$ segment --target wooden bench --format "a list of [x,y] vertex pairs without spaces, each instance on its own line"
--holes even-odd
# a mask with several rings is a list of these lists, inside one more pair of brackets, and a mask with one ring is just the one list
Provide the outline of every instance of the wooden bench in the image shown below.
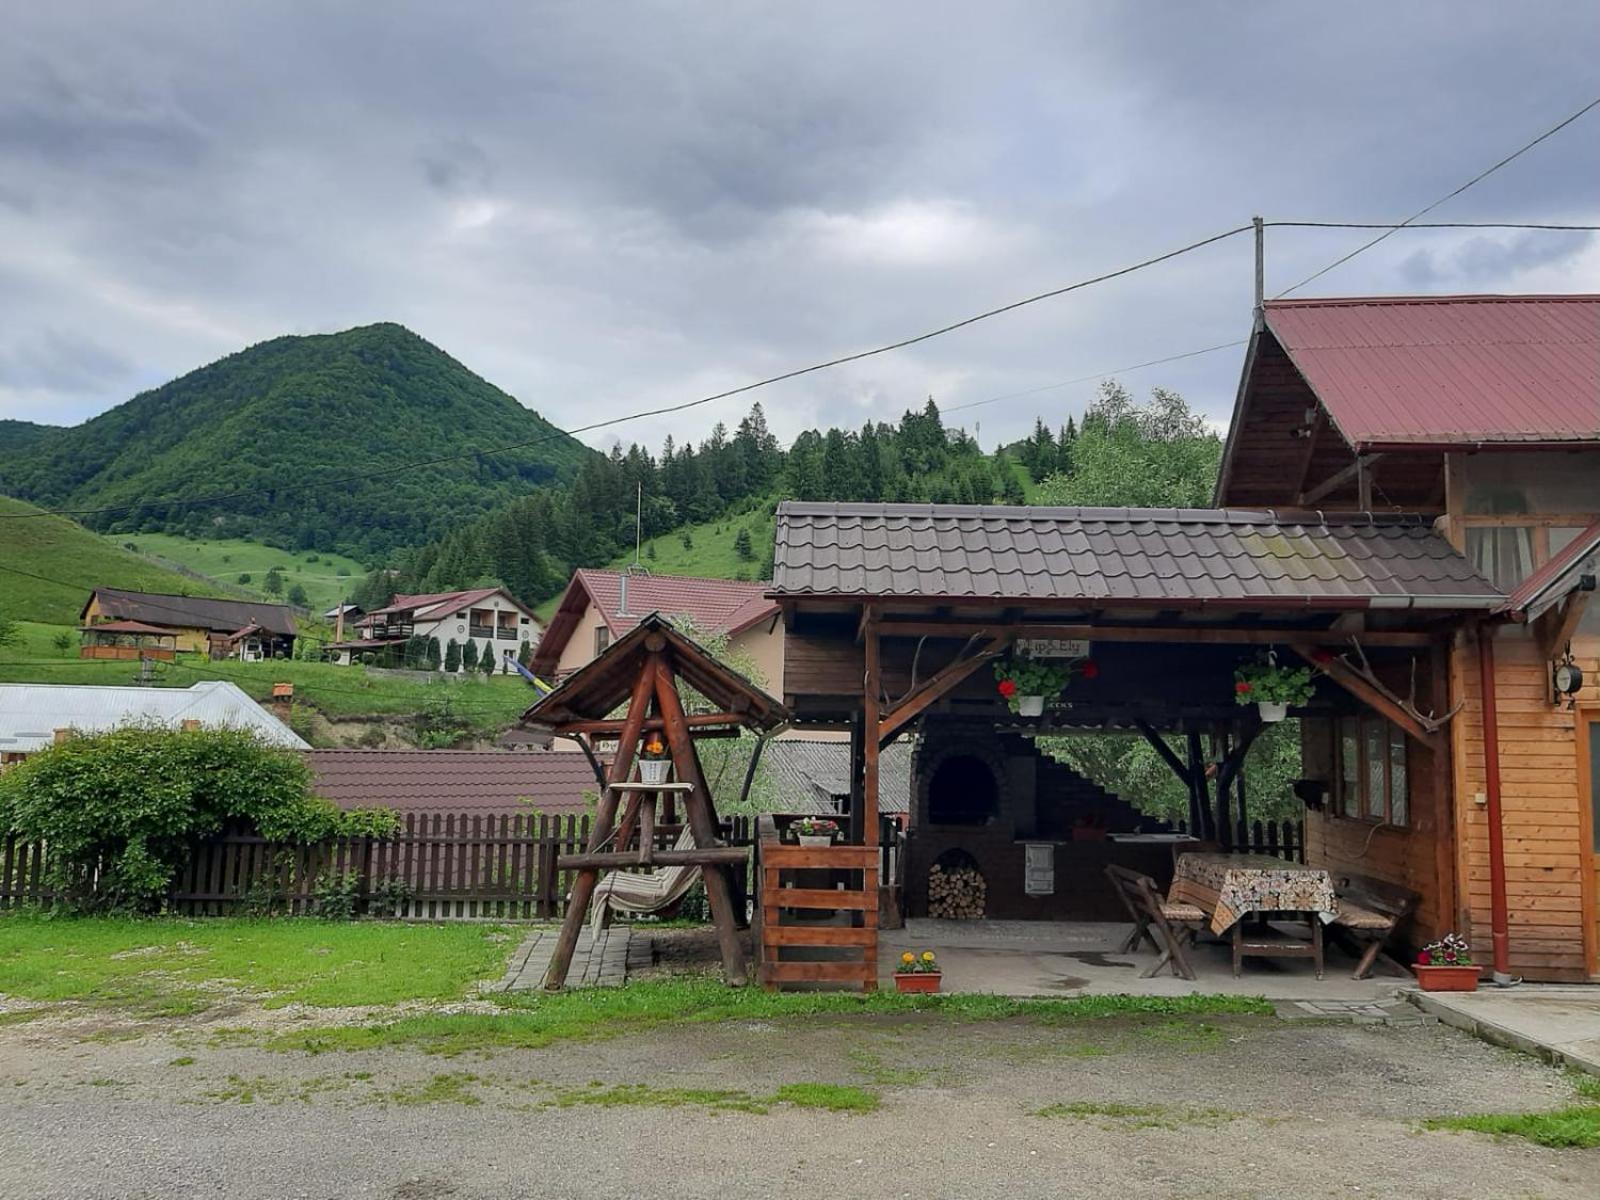
[[1193,982],[1196,976],[1184,953],[1184,947],[1191,944],[1208,915],[1196,905],[1170,901],[1162,896],[1155,881],[1148,876],[1114,865],[1107,865],[1105,874],[1134,924],[1133,930],[1120,948],[1123,953],[1135,953],[1142,941],[1148,940],[1159,953],[1155,964],[1140,974],[1142,978],[1151,978],[1169,964],[1173,974]]
[[1370,975],[1376,960],[1380,955],[1402,975],[1405,969],[1383,952],[1383,948],[1396,929],[1415,909],[1420,900],[1418,893],[1399,885],[1365,875],[1343,875],[1335,873],[1335,888],[1338,899],[1338,913],[1333,925],[1334,933],[1355,944],[1361,955],[1351,978],[1364,979]]

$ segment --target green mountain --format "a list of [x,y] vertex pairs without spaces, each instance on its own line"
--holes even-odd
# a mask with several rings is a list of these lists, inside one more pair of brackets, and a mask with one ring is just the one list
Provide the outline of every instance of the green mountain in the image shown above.
[[75,624],[91,590],[99,585],[173,594],[216,596],[228,594],[215,584],[166,569],[105,540],[67,518],[44,515],[32,506],[0,495],[0,617],[56,624]]
[[62,432],[59,427],[12,419],[0,419],[0,457],[32,451],[52,437]]
[[[394,324],[377,324],[328,335],[283,337],[256,345],[139,396],[74,428],[58,430],[16,422],[0,436],[0,490],[50,508],[114,510],[82,517],[93,528],[116,533],[159,532],[245,537],[303,549],[346,551],[368,557],[431,540],[539,485],[563,482],[592,452],[413,332]],[[411,469],[408,463],[466,454],[469,458]],[[340,483],[341,477],[390,469],[393,474]],[[523,447],[506,453],[481,453],[506,444]],[[201,503],[171,503],[199,496]]]

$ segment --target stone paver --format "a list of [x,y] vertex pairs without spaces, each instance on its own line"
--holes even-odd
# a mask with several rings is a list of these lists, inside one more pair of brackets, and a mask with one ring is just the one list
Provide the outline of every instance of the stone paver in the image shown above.
[[[586,924],[580,935],[568,973],[567,987],[622,986],[630,973],[650,966],[652,955],[650,937],[636,933],[630,926],[620,925],[597,931]],[[522,990],[541,988],[559,935],[556,929],[532,931],[513,954],[498,990]]]

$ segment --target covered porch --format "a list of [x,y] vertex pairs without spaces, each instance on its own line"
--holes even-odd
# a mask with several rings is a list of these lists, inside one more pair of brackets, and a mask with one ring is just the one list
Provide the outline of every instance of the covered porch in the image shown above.
[[[1416,942],[1449,925],[1454,865],[1447,697],[1448,645],[1457,628],[1496,605],[1499,593],[1421,519],[1275,512],[983,508],[785,503],[779,510],[774,591],[786,614],[784,702],[797,723],[850,729],[853,785],[845,820],[848,844],[877,848],[885,835],[877,813],[879,754],[896,739],[915,738],[911,813],[903,838],[880,850],[879,923],[885,928],[949,911],[937,893],[953,871],[978,884],[959,915],[982,920],[1058,922],[1094,956],[1108,953],[1082,924],[1116,922],[1123,914],[1104,868],[1124,867],[1168,891],[1178,850],[1255,851],[1322,868],[1329,882],[1356,885],[1370,874],[1417,896],[1398,937]],[[1257,705],[1238,693],[1239,673],[1271,655],[1275,670],[1303,669],[1313,680],[1291,708],[1307,744],[1294,796],[1312,822],[1269,823],[1253,812],[1242,766],[1267,723]],[[1040,737],[1136,738],[1149,746],[1184,789],[1183,811],[1158,814],[1114,780],[1090,780],[1039,751]],[[1037,715],[1025,715],[997,689],[995,664],[1049,662],[1067,675]],[[879,972],[887,971],[900,936],[884,933]],[[1333,838],[1321,818],[1353,806]]]

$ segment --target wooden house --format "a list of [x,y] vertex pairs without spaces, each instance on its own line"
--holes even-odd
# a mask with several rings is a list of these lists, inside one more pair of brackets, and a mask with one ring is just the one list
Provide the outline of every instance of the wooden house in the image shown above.
[[[920,728],[896,902],[910,915],[926,915],[932,872],[962,865],[984,880],[986,916],[1094,919],[1116,915],[1100,873],[1108,864],[1170,874],[1170,851],[1130,799],[1097,788],[1033,752],[1035,734],[1115,730],[1147,738],[1190,792],[1189,828],[1230,847],[1251,836],[1240,768],[1263,715],[1235,701],[1235,669],[1265,652],[1316,667],[1314,696],[1292,714],[1302,718],[1306,861],[1405,885],[1422,900],[1398,934],[1413,945],[1455,928],[1492,953],[1496,975],[1575,981],[1595,975],[1600,667],[1590,597],[1600,542],[1600,299],[1580,297],[1288,302],[1267,305],[1252,336],[1214,510],[1141,510],[786,503],[779,507],[772,595],[784,612],[783,703],[799,727],[850,729],[851,842],[877,845],[881,751]],[[1012,713],[997,692],[991,664],[1024,651],[1079,667],[1063,697],[1035,718]]]
[[127,632],[137,624],[170,635],[161,648],[167,651],[206,653],[213,658],[239,658],[248,661],[291,657],[298,632],[292,608],[286,605],[227,599],[147,593],[102,587],[92,592],[79,616],[84,630],[83,657],[107,657],[104,648],[130,645],[134,639],[102,637],[96,630],[115,622]]

